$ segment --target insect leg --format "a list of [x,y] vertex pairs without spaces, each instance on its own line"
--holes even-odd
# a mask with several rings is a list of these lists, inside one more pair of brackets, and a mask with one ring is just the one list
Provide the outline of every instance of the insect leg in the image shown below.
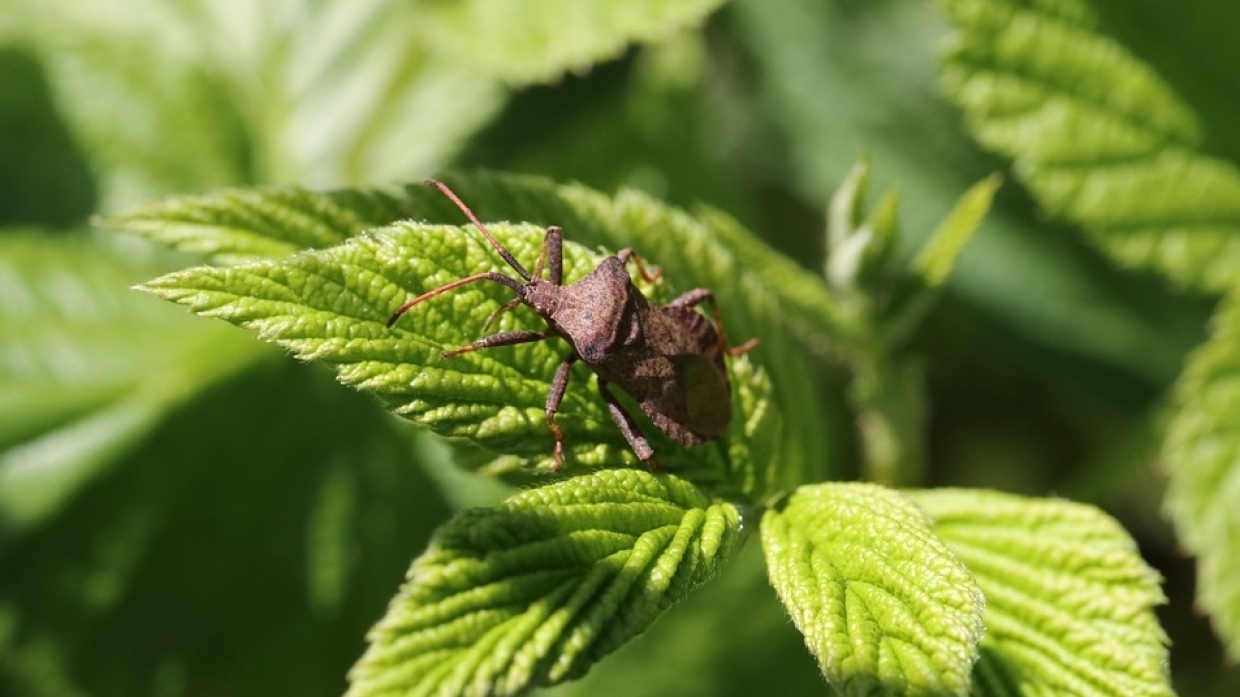
[[484,330],[489,328],[502,314],[515,308],[522,303],[522,298],[518,296],[509,301],[489,315],[483,326]]
[[500,346],[505,346],[538,341],[546,338],[550,335],[548,331],[540,332],[525,330],[517,330],[513,331],[501,332],[478,339],[467,346],[444,352],[443,357],[448,358],[482,349]]
[[652,267],[653,271],[649,271],[639,255],[631,248],[624,248],[618,252],[616,256],[626,265],[631,258],[636,264],[640,277],[648,283],[652,283],[658,280],[662,274],[662,269],[656,266]]
[[557,286],[563,285],[563,252],[562,247],[563,233],[561,228],[557,226],[550,226],[546,231],[534,275],[536,278],[541,277],[541,271],[545,258],[548,269],[548,281]]
[[571,366],[579,358],[574,354],[563,361],[557,369],[552,381],[545,408],[546,422],[555,439],[554,464],[555,471],[561,471],[563,464],[563,433],[555,420],[555,415],[558,411],[566,390]]
[[667,306],[684,307],[695,307],[704,302],[708,303],[710,308],[722,349],[727,355],[736,356],[746,353],[757,345],[759,340],[755,337],[737,346],[729,346],[726,336],[720,310],[712,291],[706,288],[698,288],[689,291],[671,301]]
[[608,382],[599,375],[598,380],[598,388],[612,418],[636,455],[652,472],[658,470],[658,465],[654,458],[654,452],[648,441],[641,433],[634,419],[624,408],[607,387]]

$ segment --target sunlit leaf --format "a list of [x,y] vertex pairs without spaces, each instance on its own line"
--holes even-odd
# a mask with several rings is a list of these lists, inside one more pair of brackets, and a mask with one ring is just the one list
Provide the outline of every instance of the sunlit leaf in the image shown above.
[[[336,363],[345,382],[378,392],[402,411],[448,435],[470,435],[503,452],[544,460],[551,440],[543,416],[547,385],[566,350],[551,342],[477,352],[446,361],[438,353],[478,339],[491,312],[511,298],[511,291],[492,284],[475,284],[418,306],[390,330],[383,325],[394,309],[416,294],[479,271],[505,268],[474,228],[402,222],[338,246],[277,261],[252,263],[228,269],[194,269],[149,283],[148,288],[202,312],[250,326],[304,357]],[[715,290],[732,341],[759,336],[761,347],[733,364],[759,363],[764,369],[744,380],[734,371],[735,408],[731,444],[688,451],[683,457],[707,458],[716,474],[753,492],[778,490],[803,473],[823,466],[820,420],[811,383],[803,379],[804,365],[791,348],[788,327],[774,307],[781,303],[764,282],[781,267],[776,257],[725,215],[710,211],[702,221],[631,191],[609,198],[580,186],[557,187],[540,179],[479,175],[450,177],[451,186],[485,220],[526,220],[565,228],[567,277],[580,277],[601,258],[571,244],[578,241],[616,248],[632,244],[646,260],[663,268],[663,278],[648,291],[662,302],[697,285]],[[187,239],[200,248],[240,249],[255,239],[282,252],[290,239],[304,240],[318,234],[357,234],[339,220],[362,221],[379,200],[412,218],[459,223],[463,215],[435,191],[415,186],[402,197],[278,192],[178,200],[163,207],[147,207],[111,219],[117,226],[161,239]],[[577,366],[561,413],[569,447],[581,462],[601,464],[628,452],[588,381],[588,370]],[[542,237],[541,227],[493,223],[491,229],[531,269]],[[823,296],[822,288],[800,272],[779,278],[777,289],[804,288],[798,298]],[[502,316],[498,328],[540,328],[541,320],[524,310]],[[787,448],[779,423],[789,418],[803,424],[808,435]],[[762,385],[768,373],[778,389],[771,392],[781,408],[767,409]],[[675,447],[656,445],[656,453],[671,452],[669,464],[680,458]],[[273,205],[279,216],[251,215]],[[743,442],[747,456],[733,449]],[[780,468],[765,466],[776,458]]]

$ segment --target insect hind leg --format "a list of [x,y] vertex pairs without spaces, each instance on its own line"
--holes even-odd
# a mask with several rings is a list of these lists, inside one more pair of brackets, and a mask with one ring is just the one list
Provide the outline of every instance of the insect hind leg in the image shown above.
[[696,288],[685,293],[668,303],[668,307],[683,307],[692,308],[706,302],[709,306],[723,352],[730,356],[739,356],[754,348],[760,342],[756,337],[736,346],[730,346],[727,340],[720,309],[712,291],[706,288]]

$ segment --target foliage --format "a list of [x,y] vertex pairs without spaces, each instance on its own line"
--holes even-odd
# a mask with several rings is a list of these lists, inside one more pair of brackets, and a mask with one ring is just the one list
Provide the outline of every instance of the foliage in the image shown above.
[[[7,694],[517,694],[540,688],[563,695],[821,693],[824,679],[837,694],[1150,695],[1234,693],[1240,677],[1217,666],[1223,651],[1240,654],[1235,475],[1236,250],[1239,141],[1227,118],[1240,88],[1230,47],[1240,11],[1196,0],[1174,9],[1106,0],[762,1],[521,3],[364,0],[290,3],[0,0],[0,154],[19,201],[0,206],[0,692]],[[733,419],[721,439],[686,449],[641,420],[662,466],[645,470],[614,426],[585,366],[574,366],[560,413],[567,463],[554,472],[544,408],[549,380],[567,350],[559,339],[443,357],[487,332],[543,326],[527,307],[495,315],[513,296],[499,284],[471,284],[421,303],[389,328],[391,312],[408,298],[478,271],[507,270],[459,209],[417,179],[441,176],[527,268],[534,268],[546,225],[563,226],[568,281],[628,245],[662,273],[639,290],[659,303],[697,286],[714,290],[732,342],[758,337],[759,347],[729,361]],[[1220,642],[1192,617],[1194,577],[1175,545],[1197,554],[1198,595]]]

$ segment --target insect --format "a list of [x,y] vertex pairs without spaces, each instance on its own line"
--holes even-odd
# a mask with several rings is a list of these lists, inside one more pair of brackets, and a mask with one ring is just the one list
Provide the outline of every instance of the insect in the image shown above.
[[[720,437],[731,420],[731,390],[723,357],[743,354],[757,344],[756,338],[733,348],[726,341],[719,309],[710,289],[692,289],[663,306],[652,303],[635,287],[626,267],[633,260],[644,281],[653,282],[662,272],[649,273],[639,256],[630,247],[603,259],[590,273],[572,284],[563,285],[563,229],[555,226],[547,228],[533,274],[529,273],[444,183],[429,179],[426,183],[440,191],[456,205],[521,279],[490,270],[461,278],[417,296],[400,306],[386,322],[389,328],[414,306],[461,286],[487,280],[511,288],[518,295],[493,313],[486,322],[487,327],[502,313],[523,304],[530,307],[548,323],[545,329],[504,331],[479,338],[469,345],[443,353],[448,358],[481,349],[540,341],[554,337],[566,339],[572,350],[553,375],[545,407],[546,422],[555,439],[555,471],[562,469],[564,435],[555,418],[567,388],[571,366],[580,360],[597,375],[598,389],[610,415],[638,458],[650,469],[657,469],[654,451],[630,414],[608,387],[613,384],[628,393],[656,427],[678,443],[694,446]],[[710,305],[714,323],[693,308],[703,303]],[[545,262],[547,277],[542,279]]]

